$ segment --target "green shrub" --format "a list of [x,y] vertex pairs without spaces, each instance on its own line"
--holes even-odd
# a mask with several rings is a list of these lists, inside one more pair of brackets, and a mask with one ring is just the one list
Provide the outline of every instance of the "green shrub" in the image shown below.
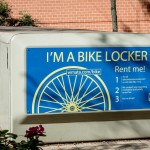
[[17,142],[16,144],[15,140],[17,137],[17,135],[12,133],[9,133],[8,130],[0,130],[0,150],[15,150],[15,149],[17,145]]
[[11,13],[11,9],[8,5],[4,0],[0,0],[0,26],[37,26],[36,24],[37,20],[33,19],[31,15],[27,13],[21,13],[21,17],[17,19],[18,18],[12,18],[11,15],[12,11]]
[[8,5],[7,3],[2,0],[0,0],[0,25],[5,25],[7,23],[7,19],[10,18],[11,10]]
[[22,16],[20,17],[18,22],[17,26],[36,26],[36,22],[38,22],[34,19],[33,19],[31,15],[27,13],[21,13]]
[[41,149],[43,148],[39,147],[43,142],[38,139],[42,136],[46,136],[44,131],[44,127],[41,125],[33,127],[32,127],[27,130],[26,131],[25,138],[26,136],[27,140],[23,140],[20,142],[19,143],[15,141],[18,136],[16,134],[10,133],[9,134],[8,130],[0,130],[0,150],[43,150]]

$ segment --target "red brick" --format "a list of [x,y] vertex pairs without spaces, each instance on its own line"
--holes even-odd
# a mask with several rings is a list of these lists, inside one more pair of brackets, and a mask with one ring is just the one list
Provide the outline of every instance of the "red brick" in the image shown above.
[[[33,18],[38,19],[39,21],[39,26],[55,28],[69,28],[86,29],[95,30],[108,31],[112,31],[111,16],[110,4],[110,0],[54,0],[6,0],[11,7],[13,12],[12,16],[15,17],[20,17],[19,12],[21,11],[25,11],[31,14]],[[118,25],[119,31],[124,32],[150,32],[150,8],[145,4],[148,4],[149,0],[117,0],[117,7]]]

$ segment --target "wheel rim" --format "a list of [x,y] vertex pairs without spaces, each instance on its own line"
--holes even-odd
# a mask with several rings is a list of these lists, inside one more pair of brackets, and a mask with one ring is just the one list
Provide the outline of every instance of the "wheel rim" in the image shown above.
[[75,75],[73,76],[67,75],[66,70],[69,69],[87,69],[82,67],[76,66],[68,66],[70,67],[66,67],[56,70],[47,76],[41,83],[37,89],[34,95],[32,106],[32,113],[52,113],[73,112],[82,112],[101,111],[110,110],[111,108],[110,98],[108,90],[106,86],[102,80],[98,75],[94,75],[90,76],[86,75]]

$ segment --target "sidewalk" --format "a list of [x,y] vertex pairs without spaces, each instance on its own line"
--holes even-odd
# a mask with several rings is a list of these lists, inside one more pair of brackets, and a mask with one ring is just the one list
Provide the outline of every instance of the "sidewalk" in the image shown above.
[[77,143],[63,144],[52,144],[48,146],[42,146],[43,150],[150,150],[150,139],[139,139],[137,140],[126,140],[112,141],[108,141],[92,142]]

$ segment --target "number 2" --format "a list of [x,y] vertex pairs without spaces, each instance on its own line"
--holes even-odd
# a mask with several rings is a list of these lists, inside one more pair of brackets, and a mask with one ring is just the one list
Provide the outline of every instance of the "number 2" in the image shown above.
[[114,92],[118,94],[119,92],[119,87],[114,88],[117,90]]

